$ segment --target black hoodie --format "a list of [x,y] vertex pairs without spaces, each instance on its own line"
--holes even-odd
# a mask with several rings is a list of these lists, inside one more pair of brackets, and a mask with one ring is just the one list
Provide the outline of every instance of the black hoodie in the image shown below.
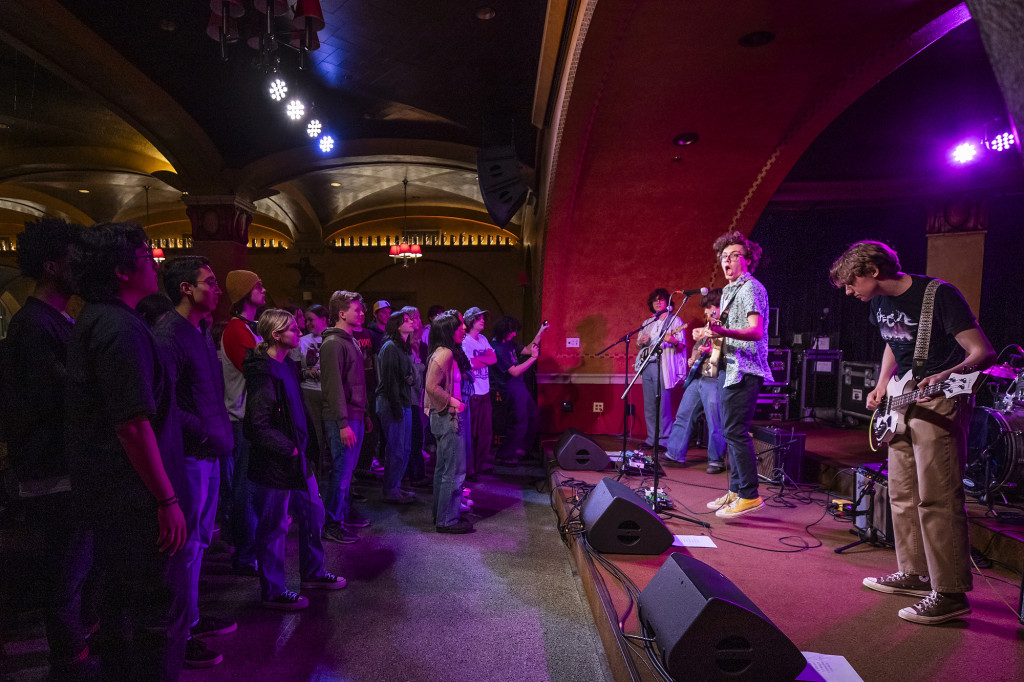
[[305,490],[307,474],[305,455],[307,443],[307,420],[299,386],[297,365],[286,357],[283,363],[249,349],[242,366],[246,385],[246,409],[244,421],[244,435],[251,444],[248,479],[258,484],[275,489]]

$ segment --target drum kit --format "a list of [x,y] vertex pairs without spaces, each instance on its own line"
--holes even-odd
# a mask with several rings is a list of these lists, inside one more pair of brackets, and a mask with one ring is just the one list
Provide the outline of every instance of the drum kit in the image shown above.
[[991,504],[993,495],[999,495],[1005,499],[1024,490],[1024,371],[1005,363],[995,365],[986,370],[991,406],[976,406],[972,416],[968,438],[967,464],[963,480],[966,492]]

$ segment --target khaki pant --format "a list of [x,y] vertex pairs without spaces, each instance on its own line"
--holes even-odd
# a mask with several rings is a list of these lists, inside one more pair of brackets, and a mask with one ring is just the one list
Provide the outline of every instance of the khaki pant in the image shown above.
[[972,581],[968,527],[962,478],[965,468],[967,427],[971,416],[973,399],[968,395],[951,398],[939,397],[928,403],[911,405],[906,414],[907,432],[895,437],[889,444],[889,489],[898,566],[901,572],[929,576],[933,591],[958,593],[972,590]]

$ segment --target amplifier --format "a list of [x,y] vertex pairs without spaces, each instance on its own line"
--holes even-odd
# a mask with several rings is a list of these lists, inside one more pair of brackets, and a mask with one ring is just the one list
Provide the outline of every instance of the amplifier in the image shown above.
[[773,382],[764,382],[764,386],[786,386],[790,383],[791,367],[791,349],[770,348],[768,351],[767,361],[773,376]]
[[770,421],[779,422],[789,420],[789,414],[790,396],[786,394],[772,393],[765,393],[758,395],[753,418],[756,421]]
[[[883,462],[876,464],[863,464],[857,468],[855,498],[861,498],[855,511],[864,513],[854,517],[855,526],[860,530],[862,538],[872,543],[891,545],[894,537],[890,502],[889,498],[886,466]],[[872,483],[874,487],[874,496],[865,491]],[[868,525],[869,516],[874,530],[869,530]]]
[[834,409],[838,399],[839,385],[839,368],[843,351],[835,350],[803,351],[800,357],[800,378],[799,393],[800,397],[799,418],[807,417],[814,408],[823,408]]
[[805,434],[792,431],[787,431],[771,426],[753,425],[751,429],[759,476],[763,480],[777,483],[783,481],[783,474],[790,480],[798,483],[803,482],[804,470]]
[[874,389],[877,384],[881,367],[880,363],[870,363],[841,361],[839,373],[840,377],[837,409],[840,415],[851,417],[857,419],[870,420],[872,412],[864,406],[869,392]]

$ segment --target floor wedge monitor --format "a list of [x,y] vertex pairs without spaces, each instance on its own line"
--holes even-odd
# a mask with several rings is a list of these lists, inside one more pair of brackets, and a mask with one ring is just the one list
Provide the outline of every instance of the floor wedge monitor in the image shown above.
[[738,587],[714,568],[682,553],[672,553],[642,592],[639,603],[639,618],[653,634],[662,656],[662,663],[673,678],[711,682],[719,680],[781,682],[794,680],[806,668],[806,661],[798,649],[753,603]]
[[592,470],[599,471],[608,467],[610,460],[604,449],[586,435],[574,428],[569,428],[559,439],[555,447],[555,455],[559,466],[566,470]]
[[628,487],[610,478],[601,480],[589,494],[583,504],[582,515],[586,538],[592,548],[601,553],[648,555],[658,555],[668,549],[673,541],[673,536],[661,520],[643,500]]

